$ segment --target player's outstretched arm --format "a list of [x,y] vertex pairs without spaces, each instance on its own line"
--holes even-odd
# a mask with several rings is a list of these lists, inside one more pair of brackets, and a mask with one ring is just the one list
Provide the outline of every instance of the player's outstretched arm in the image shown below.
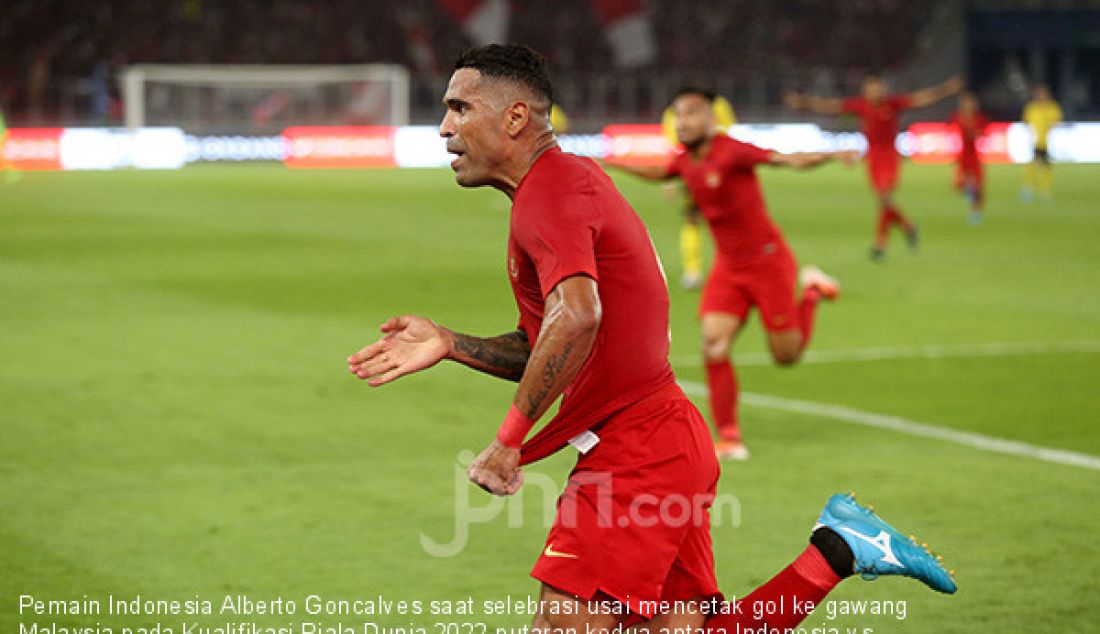
[[859,161],[859,153],[855,151],[836,151],[832,152],[818,152],[788,153],[770,152],[769,157],[769,164],[776,166],[789,167],[795,169],[809,169],[834,160],[838,161],[850,166]]
[[491,338],[480,338],[453,332],[426,318],[408,315],[389,319],[380,328],[385,336],[348,357],[349,370],[375,388],[405,375],[432,367],[442,359],[449,358],[473,368],[499,377],[517,381],[522,376],[530,350],[526,335],[521,330]]
[[448,358],[474,369],[504,379],[518,382],[523,375],[531,352],[527,335],[523,330],[512,332],[489,338],[483,338],[450,331],[453,341]]
[[471,481],[495,495],[511,495],[518,491],[524,479],[518,468],[522,440],[538,418],[544,414],[573,380],[591,353],[599,328],[602,310],[595,280],[583,275],[576,275],[559,282],[546,298],[544,319],[537,343],[531,351],[526,370],[520,382],[509,414],[496,437],[468,468],[468,475]]
[[842,114],[844,102],[840,99],[830,98],[824,98],[793,92],[789,92],[784,95],[784,102],[787,107],[793,110],[804,110],[820,114],[835,115]]
[[965,85],[964,80],[957,75],[950,78],[941,84],[909,93],[908,97],[913,108],[920,108],[932,105],[946,98],[961,92]]
[[628,165],[616,163],[605,160],[600,160],[599,163],[604,169],[611,168],[639,177],[646,180],[659,181],[667,180],[671,178],[665,166],[642,166]]

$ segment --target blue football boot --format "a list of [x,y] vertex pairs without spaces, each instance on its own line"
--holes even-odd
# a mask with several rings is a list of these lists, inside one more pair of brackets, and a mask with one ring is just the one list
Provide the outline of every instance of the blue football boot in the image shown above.
[[917,579],[937,591],[953,595],[957,589],[952,572],[942,566],[942,558],[932,553],[926,544],[921,544],[912,536],[906,537],[875,514],[872,508],[865,508],[856,502],[854,495],[835,494],[828,501],[814,529],[827,527],[844,539],[854,556],[854,571],[870,581],[884,575],[901,575]]

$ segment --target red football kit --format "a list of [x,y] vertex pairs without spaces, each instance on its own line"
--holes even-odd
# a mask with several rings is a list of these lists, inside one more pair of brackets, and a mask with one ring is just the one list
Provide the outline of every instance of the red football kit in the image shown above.
[[897,185],[900,166],[900,157],[895,146],[901,112],[912,107],[912,99],[906,95],[889,95],[875,104],[862,97],[852,97],[842,101],[842,111],[860,117],[862,129],[868,143],[866,161],[871,182],[876,193],[882,198],[876,232],[873,254],[882,255],[886,246],[890,227],[897,224],[907,233],[911,248],[915,248],[917,234],[915,225],[903,215],[890,199],[890,195]]
[[977,145],[977,141],[984,133],[989,124],[989,120],[984,115],[977,113],[967,117],[961,113],[955,113],[948,122],[958,130],[961,143],[960,151],[957,157],[956,186],[961,188],[971,179],[979,188],[982,183],[984,174]]
[[[645,225],[595,162],[568,154],[555,147],[543,152],[516,189],[512,207],[507,268],[520,315],[519,325],[535,347],[542,324],[546,296],[564,279],[581,274],[596,281],[603,313],[595,344],[580,372],[565,391],[558,414],[522,447],[522,463],[531,463],[560,449],[572,438],[588,430],[598,435],[599,442],[580,457],[559,500],[557,517],[531,575],[545,583],[588,600],[605,594],[624,603],[640,618],[653,615],[646,602],[685,600],[718,594],[709,529],[709,510],[718,476],[718,467],[706,422],[678,387],[669,362],[669,297],[664,275]],[[668,522],[658,518],[658,507],[664,499],[693,505],[688,522]]]
[[860,117],[862,130],[868,142],[867,163],[872,185],[878,193],[889,192],[896,187],[900,163],[900,157],[895,146],[896,139],[899,129],[900,114],[912,106],[912,100],[907,95],[890,95],[874,104],[862,97],[853,97],[843,100],[842,111]]
[[[770,151],[718,134],[704,156],[697,160],[682,147],[673,155],[666,169],[666,175],[682,177],[691,196],[712,230],[716,246],[715,263],[702,292],[699,314],[724,313],[745,320],[751,307],[756,305],[766,329],[771,332],[801,331],[803,347],[810,341],[818,295],[814,290],[796,301],[797,263],[781,233],[767,213],[762,190],[754,168],[770,161]],[[732,362],[728,359],[708,359],[705,364],[711,410],[715,425],[724,440],[741,441],[741,434],[737,414],[739,390]]]
[[702,293],[699,314],[718,312],[734,315],[743,321],[754,304],[759,310],[768,331],[784,331],[798,328],[795,295],[797,271],[796,261],[779,230],[768,216],[755,166],[769,162],[770,151],[723,135],[716,135],[706,155],[697,161],[682,147],[673,155],[667,168],[667,175],[681,177],[712,231],[716,246],[716,260]]

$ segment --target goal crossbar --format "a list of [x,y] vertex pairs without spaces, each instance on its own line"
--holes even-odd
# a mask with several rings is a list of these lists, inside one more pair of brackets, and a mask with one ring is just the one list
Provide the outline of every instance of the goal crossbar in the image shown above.
[[121,74],[122,92],[125,115],[125,125],[129,128],[140,128],[145,124],[144,89],[146,82],[152,81],[167,84],[195,86],[212,85],[290,85],[307,86],[343,82],[368,81],[391,82],[395,95],[390,104],[390,118],[394,125],[408,124],[410,83],[408,71],[404,66],[393,64],[327,65],[278,65],[256,64],[204,65],[140,64],[127,67]]

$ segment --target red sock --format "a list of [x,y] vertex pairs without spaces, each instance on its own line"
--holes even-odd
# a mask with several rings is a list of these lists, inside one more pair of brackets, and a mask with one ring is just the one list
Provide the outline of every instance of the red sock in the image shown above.
[[814,320],[816,313],[816,308],[820,300],[821,294],[817,288],[811,287],[805,289],[799,305],[799,325],[801,333],[801,350],[805,350],[808,346],[813,332]]
[[888,207],[883,207],[879,213],[874,246],[879,249],[885,249],[888,239],[888,231],[893,221],[893,217]]
[[709,398],[713,419],[721,437],[727,440],[740,440],[741,436],[736,413],[738,389],[735,373],[731,362],[727,359],[720,361],[706,361],[705,366],[709,391]]
[[900,225],[907,234],[913,230],[913,225],[911,222],[897,207],[891,205],[885,208],[885,209],[890,218],[890,222]]
[[738,609],[732,614],[712,615],[705,623],[705,633],[710,634],[731,634],[751,628],[759,632],[786,631],[795,627],[805,619],[816,605],[841,581],[815,546],[810,545],[791,564],[770,580],[736,603]]

